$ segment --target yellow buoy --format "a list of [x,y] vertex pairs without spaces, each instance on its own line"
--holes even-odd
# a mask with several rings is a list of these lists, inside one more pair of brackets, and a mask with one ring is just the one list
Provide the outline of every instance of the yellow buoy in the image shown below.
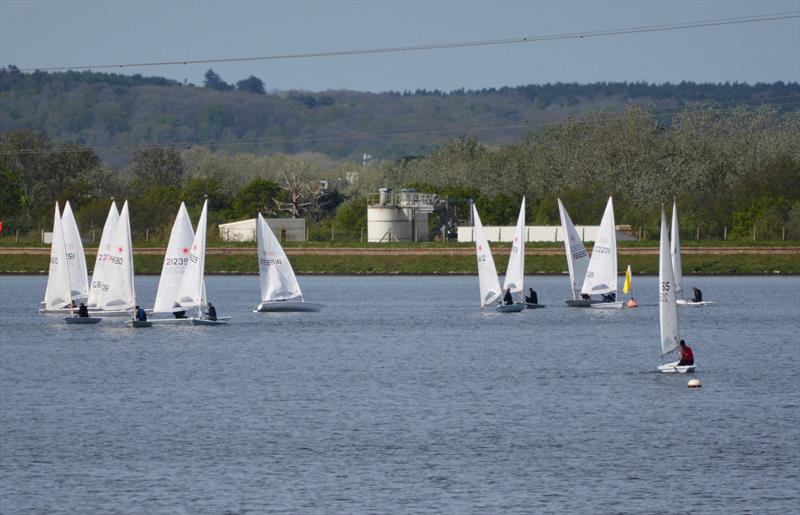
[[702,387],[701,381],[697,379],[693,379],[688,382],[688,387],[691,388],[698,388]]

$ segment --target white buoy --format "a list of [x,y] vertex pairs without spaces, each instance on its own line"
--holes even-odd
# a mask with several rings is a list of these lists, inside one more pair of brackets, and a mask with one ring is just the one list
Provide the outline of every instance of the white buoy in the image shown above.
[[702,387],[700,380],[696,379],[691,379],[688,383],[688,387],[691,388],[698,388]]

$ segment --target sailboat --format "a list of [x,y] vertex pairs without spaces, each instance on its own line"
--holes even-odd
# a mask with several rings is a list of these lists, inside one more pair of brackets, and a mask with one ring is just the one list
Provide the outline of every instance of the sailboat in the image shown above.
[[[506,273],[504,278],[503,291],[509,289],[512,295],[518,294],[522,297],[524,278],[525,244],[525,237],[524,233],[525,221],[525,198],[523,197],[512,243],[511,250]],[[520,298],[519,302],[525,304],[526,308],[532,309],[545,307],[544,305],[527,303],[523,302],[524,298]]]
[[108,287],[107,280],[108,260],[111,255],[111,240],[119,218],[119,213],[113,200],[103,228],[103,230],[98,248],[90,286],[87,307],[91,310],[96,309],[98,299],[100,292]]
[[197,317],[153,319],[152,322],[156,324],[164,324],[221,325],[227,324],[231,317],[219,317],[215,320],[209,319],[205,312],[208,307],[204,277],[206,246],[208,200],[205,200],[203,207],[192,242],[189,248],[188,259],[179,284],[172,307],[169,311],[176,311],[175,307],[184,310],[188,308],[197,308]]
[[258,244],[259,275],[261,291],[261,303],[255,308],[254,312],[315,312],[320,310],[324,307],[322,304],[305,302],[299,284],[284,250],[278,240],[262,215],[258,213],[256,221],[256,231]]
[[597,300],[586,299],[582,298],[581,291],[590,259],[582,240],[577,231],[562,202],[558,199],[559,212],[562,225],[562,229],[568,267],[572,292],[572,300],[566,300],[565,303],[570,307],[589,307],[590,304],[600,302]]
[[173,224],[163,264],[155,301],[153,309],[154,313],[173,313],[185,310],[177,302],[178,292],[186,269],[189,262],[190,251],[194,238],[194,232],[185,204],[181,202],[178,213]]
[[84,301],[88,299],[89,291],[89,282],[84,251],[80,235],[69,201],[66,201],[64,209],[61,219],[61,224],[63,232],[64,249],[66,253],[68,266],[72,299],[76,301]]
[[[662,357],[674,351],[678,348],[680,340],[677,312],[676,293],[670,250],[670,246],[667,234],[666,217],[662,206],[661,217],[661,229],[659,263],[659,309],[660,333]],[[683,373],[695,371],[695,365],[678,366],[679,361],[674,361],[657,367],[663,373]]]
[[58,313],[71,312],[72,299],[69,272],[63,234],[59,205],[57,201],[55,205],[48,279],[45,294],[40,313]]
[[[474,232],[475,236],[480,292],[481,299],[480,304],[482,308],[490,305],[502,297],[502,293],[500,289],[500,285],[495,265],[488,242],[485,236],[482,224],[477,209],[473,203]],[[506,305],[501,303],[494,308],[498,312],[519,312],[525,309],[525,304],[514,304]]]
[[113,312],[117,314],[130,314],[133,319],[136,302],[133,254],[128,202],[125,201],[109,242],[110,247],[104,274],[104,284],[108,287],[102,288],[97,297],[97,308],[103,312]]
[[[612,197],[609,197],[606,209],[602,218],[581,291],[582,294],[612,296],[615,300],[617,292],[617,257],[616,234]],[[623,307],[623,302],[614,301],[594,303],[589,307],[607,309]]]
[[675,199],[673,205],[671,233],[671,243],[670,245],[673,271],[674,271],[677,304],[682,306],[703,307],[713,303],[710,301],[704,301],[696,302],[690,299],[684,299],[683,294],[682,267],[680,244],[679,228],[677,214],[677,204]]

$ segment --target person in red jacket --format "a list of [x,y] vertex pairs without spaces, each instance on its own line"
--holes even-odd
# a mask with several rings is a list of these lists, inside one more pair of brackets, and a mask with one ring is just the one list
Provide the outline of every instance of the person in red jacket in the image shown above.
[[694,359],[692,349],[686,345],[685,341],[681,340],[679,346],[680,360],[676,366],[686,366],[694,364]]

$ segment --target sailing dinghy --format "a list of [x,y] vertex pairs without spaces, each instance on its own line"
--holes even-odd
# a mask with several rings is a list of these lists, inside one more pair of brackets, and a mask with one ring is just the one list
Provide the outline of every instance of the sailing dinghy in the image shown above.
[[316,312],[325,307],[321,304],[306,302],[304,298],[292,267],[281,245],[261,213],[258,213],[256,221],[256,231],[258,243],[259,275],[262,300],[253,312]]
[[[677,313],[676,292],[670,252],[670,245],[667,233],[666,217],[662,206],[661,219],[661,229],[659,263],[659,314],[662,357],[675,351],[679,346],[680,339]],[[695,371],[695,365],[678,366],[679,361],[674,361],[657,367],[663,373],[686,373]]]
[[[153,309],[153,313],[166,313],[171,314],[186,310],[177,303],[178,292],[190,258],[190,252],[194,239],[194,232],[185,204],[181,202],[178,213],[173,224],[163,264],[155,301]],[[153,319],[156,323],[161,323],[161,319]]]
[[[474,230],[476,246],[478,271],[481,301],[480,302],[481,308],[487,307],[502,297],[502,295],[495,265],[488,242],[485,236],[483,228],[477,209],[473,203]],[[495,307],[495,311],[503,313],[514,312],[522,312],[525,308],[525,304],[511,304],[507,305],[501,303]]]
[[113,200],[103,228],[92,274],[87,305],[90,311],[97,309],[97,301],[101,291],[108,288],[107,276],[108,264],[108,260],[111,255],[111,242],[119,217],[119,212]]
[[711,301],[701,301],[697,302],[691,299],[684,299],[683,294],[682,267],[680,244],[679,228],[677,214],[677,205],[675,199],[673,205],[671,232],[671,242],[670,246],[671,252],[673,272],[674,272],[677,304],[681,306],[700,307],[704,307],[714,303]]
[[545,308],[544,304],[536,304],[524,302],[523,294],[525,250],[525,239],[524,235],[525,219],[525,198],[523,197],[512,243],[506,274],[504,278],[503,291],[509,289],[512,295],[519,294],[520,299],[517,303],[524,304],[527,309]]
[[[616,300],[617,290],[617,258],[616,235],[612,197],[609,198],[593,248],[581,291],[582,294],[609,296]],[[591,308],[606,309],[618,309],[623,307],[623,303],[615,300],[589,304]]]
[[89,290],[89,284],[85,256],[80,234],[69,201],[66,201],[61,219],[61,223],[63,234],[64,248],[66,253],[68,266],[72,299],[77,302],[88,300]]
[[[195,233],[189,248],[188,257],[174,297],[170,305],[170,299],[164,297],[165,304],[155,307],[160,310],[163,305],[169,306],[168,310],[173,312],[178,310],[197,309],[197,317],[152,319],[151,323],[158,324],[218,325],[226,325],[231,317],[218,317],[212,321],[206,313],[209,304],[207,300],[204,276],[206,245],[208,200],[205,200]],[[182,236],[176,236],[175,247],[170,246],[173,250],[168,250],[168,255],[165,260],[171,257],[171,253],[178,249],[183,256],[183,247],[178,247],[178,242],[182,242],[187,232],[182,217],[181,210],[173,227],[174,232],[178,226]],[[165,291],[170,291],[174,289],[174,277],[169,280],[170,284]],[[176,267],[184,266],[180,260]],[[173,233],[170,238],[171,244],[173,239]]]
[[563,204],[559,198],[558,200],[559,212],[562,225],[562,229],[564,242],[572,292],[572,300],[566,300],[565,303],[570,307],[588,307],[592,304],[601,301],[588,298],[586,299],[582,298],[581,291],[590,259],[583,242],[576,229]]

